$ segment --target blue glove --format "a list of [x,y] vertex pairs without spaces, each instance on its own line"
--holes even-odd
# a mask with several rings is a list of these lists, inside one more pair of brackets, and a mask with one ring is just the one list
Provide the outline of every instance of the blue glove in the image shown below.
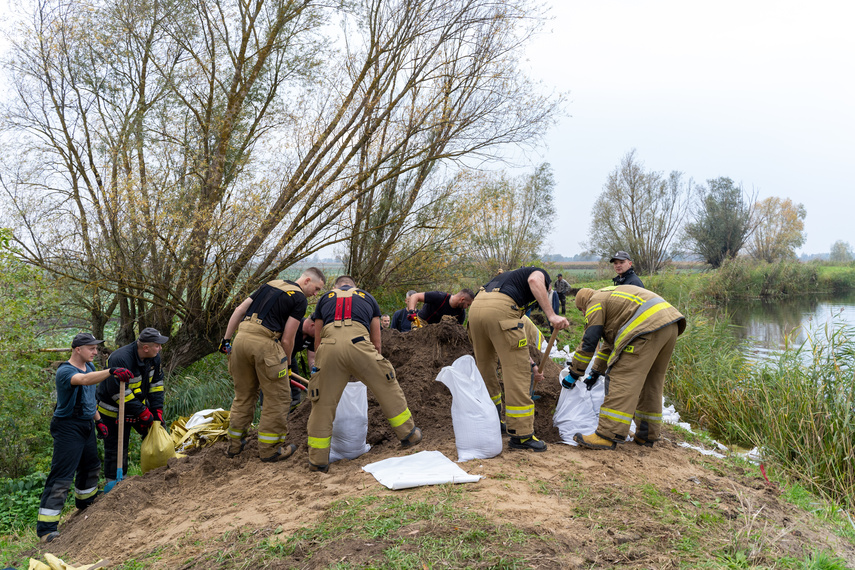
[[575,374],[572,372],[568,372],[568,375],[563,378],[561,382],[563,388],[567,389],[571,389],[575,388],[577,380],[579,379],[579,375]]

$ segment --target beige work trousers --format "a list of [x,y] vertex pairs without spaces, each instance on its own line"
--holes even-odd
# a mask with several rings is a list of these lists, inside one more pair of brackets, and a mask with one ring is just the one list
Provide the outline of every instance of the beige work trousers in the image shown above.
[[362,325],[353,321],[352,325],[336,327],[332,323],[323,327],[321,342],[316,353],[315,364],[318,369],[309,381],[309,398],[313,404],[307,426],[309,462],[322,467],[329,464],[329,457],[332,428],[337,406],[343,391],[352,376],[365,384],[374,395],[397,437],[402,440],[411,434],[415,426],[404,395],[395,376],[395,371],[390,362],[379,353],[370,341],[368,330]]
[[504,387],[505,415],[508,433],[516,437],[528,437],[534,434],[534,404],[530,396],[531,378],[528,342],[521,310],[517,308],[512,298],[500,292],[489,292],[483,291],[478,294],[470,307],[468,325],[476,363],[492,400],[497,406],[501,405],[502,392],[497,375],[497,362],[501,363]]
[[229,371],[234,381],[235,395],[231,408],[229,434],[232,439],[242,439],[252,421],[259,392],[263,392],[264,398],[258,430],[258,443],[259,457],[264,459],[274,455],[287,436],[287,414],[291,403],[288,359],[276,333],[259,324],[245,321],[240,323],[229,359]]
[[673,323],[665,327],[632,340],[607,373],[606,395],[600,410],[597,432],[603,437],[623,442],[629,431],[632,419],[636,424],[636,436],[651,442],[660,439],[662,419],[662,401],[665,376],[678,334],[678,324]]

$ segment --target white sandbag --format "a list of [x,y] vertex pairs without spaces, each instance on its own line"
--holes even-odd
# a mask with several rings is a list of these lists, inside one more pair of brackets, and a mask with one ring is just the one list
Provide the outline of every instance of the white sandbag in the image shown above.
[[345,388],[336,409],[336,414],[333,425],[330,448],[330,463],[343,459],[353,459],[360,456],[370,450],[371,446],[366,443],[368,424],[368,412],[367,387],[361,382],[349,382]]
[[472,356],[464,355],[453,362],[451,366],[443,367],[436,379],[447,386],[453,397],[451,409],[453,426],[458,456],[458,462],[482,458],[490,458],[498,455],[502,452],[503,446],[499,416],[476,365],[475,360]]
[[476,482],[482,478],[480,475],[470,475],[452,462],[439,451],[422,451],[411,455],[400,457],[393,457],[366,465],[363,470],[373,475],[376,480],[391,490],[396,490],[426,485],[433,485],[449,483],[465,483]]
[[[562,388],[553,418],[553,424],[559,431],[563,443],[575,446],[578,444],[573,440],[574,433],[591,434],[597,429],[600,407],[604,399],[604,384],[602,376],[590,392],[580,377],[575,388],[571,389]],[[558,382],[568,374],[568,369],[564,368],[559,375]]]

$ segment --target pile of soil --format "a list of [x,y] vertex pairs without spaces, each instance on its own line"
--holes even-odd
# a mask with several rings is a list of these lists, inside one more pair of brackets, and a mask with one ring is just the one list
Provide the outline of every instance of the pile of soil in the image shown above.
[[[464,329],[457,324],[442,323],[408,333],[383,331],[383,352],[392,362],[416,422],[423,430],[424,441],[412,451],[402,450],[373,398],[370,402],[368,439],[374,447],[359,459],[335,462],[327,475],[308,471],[305,425],[311,406],[304,402],[289,418],[289,441],[300,445],[294,457],[273,464],[258,461],[256,437],[242,454],[227,459],[225,441],[170,461],[167,466],[122,481],[85,511],[75,511],[60,524],[61,537],[40,548],[82,565],[105,557],[115,563],[143,557],[156,568],[210,568],[211,547],[236,566],[242,558],[242,549],[252,549],[257,541],[285,540],[301,529],[316,526],[336,501],[406,492],[416,497],[430,497],[431,490],[423,487],[402,491],[388,491],[361,467],[375,461],[425,450],[437,450],[453,460],[457,457],[450,416],[451,396],[444,384],[434,381],[440,369],[473,350]],[[855,564],[855,547],[843,539],[818,530],[778,496],[780,491],[747,471],[735,477],[720,470],[715,461],[679,446],[679,437],[666,427],[663,440],[651,449],[626,443],[614,452],[594,452],[554,443],[560,439],[551,418],[560,391],[557,366],[549,361],[535,402],[537,435],[549,443],[547,453],[505,452],[494,458],[460,463],[462,469],[485,478],[463,490],[473,510],[500,525],[508,524],[547,538],[542,549],[525,554],[541,568],[594,567],[674,567],[675,552],[659,549],[682,532],[681,521],[657,506],[653,515],[639,508],[650,494],[676,501],[686,513],[708,504],[719,525],[732,525],[732,533],[747,532],[740,521],[759,519],[757,528],[785,529],[770,546],[795,556],[819,545],[831,549]],[[328,545],[322,552],[296,551],[280,567],[318,567],[353,560],[356,566],[369,565],[376,559],[358,557],[381,554],[390,545],[377,539]],[[636,503],[625,499],[634,493],[639,496]]]
[[[461,356],[474,354],[466,330],[456,322],[444,321],[405,333],[385,328],[382,334],[382,351],[395,369],[396,375],[416,424],[431,441],[454,440],[451,416],[452,395],[443,383],[435,381],[442,368],[450,365]],[[535,394],[540,396],[535,402],[535,432],[538,437],[548,442],[560,441],[558,430],[552,426],[552,416],[561,389],[557,380],[561,369],[548,359],[544,373],[546,379],[536,387]],[[382,445],[388,442],[397,447],[398,441],[388,424],[377,401],[368,390],[369,420],[367,442],[373,446]],[[306,427],[311,405],[303,403],[289,416],[289,441],[304,446],[307,438]],[[536,362],[540,362],[540,354],[533,348],[531,353]]]

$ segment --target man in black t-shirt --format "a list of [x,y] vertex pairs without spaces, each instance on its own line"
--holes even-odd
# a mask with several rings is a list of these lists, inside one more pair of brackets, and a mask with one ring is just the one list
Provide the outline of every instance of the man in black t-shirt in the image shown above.
[[341,275],[335,282],[335,288],[322,296],[313,315],[316,329],[316,371],[310,381],[309,397],[312,402],[312,410],[307,424],[309,463],[310,471],[328,472],[332,429],[337,406],[343,391],[352,376],[364,383],[373,393],[396,435],[405,449],[421,442],[421,431],[415,425],[403,393],[397,381],[393,366],[381,353],[380,309],[375,299],[366,291],[356,288],[353,278]]
[[547,272],[539,267],[525,267],[513,271],[501,273],[493,278],[477,295],[470,309],[468,325],[476,363],[490,395],[501,417],[502,393],[496,371],[497,359],[501,364],[504,386],[507,431],[511,436],[509,449],[529,449],[535,451],[545,451],[547,445],[534,436],[534,405],[531,395],[531,369],[529,363],[529,351],[523,316],[527,307],[538,301],[551,326],[560,331],[569,326],[567,319],[556,314],[548,300],[548,291],[551,280]]
[[[287,433],[286,415],[290,404],[289,364],[297,331],[307,308],[307,297],[315,295],[324,287],[325,277],[319,269],[313,267],[306,270],[296,281],[275,280],[263,285],[235,309],[229,321],[220,349],[229,355],[229,370],[234,380],[235,394],[231,409],[229,431],[230,445],[226,455],[232,458],[242,451],[246,443],[246,431],[252,421],[259,390],[265,395],[258,430],[258,444],[259,456],[262,461],[273,461],[289,457],[296,449],[296,445],[283,446]],[[232,346],[230,340],[236,328],[238,333]]]
[[[429,324],[439,323],[445,315],[453,316],[462,325],[465,321],[466,315],[465,311],[471,304],[475,295],[470,289],[464,289],[453,295],[439,291],[422,292],[411,295],[407,298],[408,320],[412,321],[414,326],[419,327]],[[420,311],[415,312],[415,307],[419,302],[424,303]]]

